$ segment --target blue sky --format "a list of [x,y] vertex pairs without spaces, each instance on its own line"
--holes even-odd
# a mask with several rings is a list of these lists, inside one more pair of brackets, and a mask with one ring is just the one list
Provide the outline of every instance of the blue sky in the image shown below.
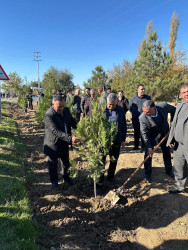
[[34,60],[34,51],[41,51],[41,61],[39,64],[41,81],[44,73],[52,66],[61,70],[68,69],[74,76],[73,82],[82,86],[83,82],[90,78],[92,70],[98,65],[102,66],[104,70],[112,69],[114,64],[120,64],[126,59],[133,62],[137,55],[137,47],[140,43],[146,32],[146,26],[149,21],[153,21],[154,28],[163,44],[168,45],[170,22],[173,12],[176,11],[180,18],[180,24],[178,32],[177,47],[181,44],[182,48],[188,50],[188,0],[52,0],[8,0],[4,1],[0,0],[0,21],[1,25],[0,52],[0,63],[7,74],[16,71],[22,78],[27,77],[29,81],[38,79],[37,68],[37,64]]

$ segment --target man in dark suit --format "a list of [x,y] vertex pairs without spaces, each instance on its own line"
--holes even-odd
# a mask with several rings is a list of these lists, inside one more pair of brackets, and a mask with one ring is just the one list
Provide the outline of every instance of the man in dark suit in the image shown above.
[[173,147],[172,146],[174,143],[174,168],[175,180],[175,184],[173,188],[169,189],[169,193],[173,193],[172,194],[184,192],[186,182],[187,178],[188,156],[188,83],[181,85],[180,92],[180,94],[183,99],[183,101],[177,106],[176,111],[173,122],[167,142],[167,146]]
[[[145,145],[145,159],[150,154],[150,158],[146,161],[144,165],[145,171],[145,181],[147,182],[151,182],[152,164],[153,147],[167,134],[169,130],[168,117],[168,113],[172,114],[171,115],[171,122],[173,119],[173,117],[175,113],[176,108],[174,106],[170,105],[165,102],[162,102],[155,105],[153,101],[152,100],[148,100],[143,103],[142,110],[143,108],[143,113],[139,116],[140,128],[141,135],[144,141]],[[167,138],[161,145],[161,150],[162,148],[164,162],[165,166],[166,174],[174,178],[174,175],[172,171],[171,157],[170,152],[170,148],[166,146],[166,144]]]
[[48,109],[46,113],[44,118],[45,124],[44,149],[44,153],[48,156],[48,166],[49,170],[50,180],[52,184],[52,188],[58,190],[58,178],[57,167],[58,157],[62,160],[64,167],[64,180],[68,181],[70,184],[74,184],[73,180],[69,176],[68,169],[70,164],[69,161],[69,144],[78,142],[79,141],[77,137],[71,136],[71,127],[76,128],[76,122],[72,117],[69,110],[65,105],[65,97],[61,95],[53,97],[53,106]]
[[87,99],[85,106],[85,114],[89,114],[90,118],[92,118],[92,113],[93,107],[92,103],[96,100],[96,91],[95,89],[91,89],[90,92],[90,96],[91,94],[90,98]]
[[80,89],[76,89],[75,92],[75,94],[73,98],[73,110],[75,114],[77,121],[80,121],[81,109],[81,100],[80,93]]
[[33,110],[33,99],[31,93],[28,93],[27,98],[28,103],[28,107],[32,110]]
[[124,110],[125,114],[126,114],[129,109],[129,103],[128,99],[124,96],[123,91],[124,90],[119,90],[118,93],[118,98],[117,105],[121,106]]
[[[139,84],[137,88],[137,94],[130,99],[129,104],[129,109],[132,115],[132,121],[134,132],[134,145],[133,150],[138,150],[139,148],[140,129],[139,117],[142,112],[142,107],[143,103],[147,100],[151,100],[151,97],[145,94],[145,90],[144,85],[140,84]],[[144,143],[141,137],[142,146],[141,144],[142,149],[144,149]]]
[[87,94],[81,98],[81,104],[80,104],[82,115],[83,113],[83,118],[86,114],[85,107],[88,99],[90,98],[90,88],[86,88],[85,90],[85,94]]

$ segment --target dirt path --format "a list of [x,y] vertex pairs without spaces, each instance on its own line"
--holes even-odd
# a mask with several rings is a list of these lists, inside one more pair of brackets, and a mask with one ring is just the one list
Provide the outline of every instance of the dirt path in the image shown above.
[[[152,184],[147,184],[143,181],[144,173],[142,168],[128,184],[122,195],[120,202],[113,207],[102,197],[111,189],[116,187],[106,181],[103,188],[103,196],[93,199],[93,183],[86,176],[83,163],[75,153],[71,151],[71,156],[77,160],[78,176],[76,185],[72,186],[61,182],[61,191],[52,191],[46,166],[46,158],[42,152],[43,135],[44,131],[34,122],[34,111],[29,111],[26,115],[21,111],[17,109],[15,104],[11,104],[12,106],[11,111],[18,125],[19,133],[22,140],[31,150],[25,155],[26,159],[26,169],[32,169],[31,174],[28,170],[28,185],[35,219],[44,226],[45,232],[40,235],[38,242],[41,249],[131,249],[162,249],[177,250],[188,249],[188,194],[180,194],[174,195],[168,194],[167,189],[172,185],[173,180],[166,175],[163,165],[162,156],[159,150],[155,155],[153,161],[153,167]],[[132,127],[129,119],[128,124],[128,136],[125,150],[120,155],[116,172],[116,176],[119,186],[125,181],[140,163],[143,159],[143,153],[130,150],[133,146],[132,135]]]

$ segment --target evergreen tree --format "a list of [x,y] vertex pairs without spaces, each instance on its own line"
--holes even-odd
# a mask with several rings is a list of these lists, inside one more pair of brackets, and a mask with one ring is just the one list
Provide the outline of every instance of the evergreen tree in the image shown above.
[[169,42],[168,47],[172,56],[174,53],[175,48],[176,44],[177,35],[178,31],[179,24],[180,22],[178,14],[177,17],[175,12],[174,11],[171,19],[171,23],[169,35]]
[[96,180],[104,171],[104,164],[102,160],[104,155],[108,154],[109,150],[115,139],[117,134],[117,123],[115,122],[109,123],[104,116],[104,112],[106,108],[106,102],[101,102],[101,97],[96,99],[96,101],[92,102],[93,108],[92,114],[93,118],[92,120],[89,116],[84,117],[78,124],[76,132],[77,137],[78,137],[82,140],[82,144],[79,148],[78,152],[83,158],[83,159],[87,161],[87,168],[89,171],[89,176],[93,178],[94,182],[94,193],[96,198]]
[[38,104],[37,109],[35,113],[35,119],[37,122],[39,124],[43,126],[44,124],[44,116],[46,112],[50,107],[52,104],[52,93],[50,92],[45,92],[45,93],[44,97],[40,98],[40,100]]
[[75,112],[73,108],[73,96],[71,96],[71,98],[70,96],[68,100],[66,100],[66,107],[68,107],[72,116],[75,120],[77,122],[79,122],[78,118],[76,116]]
[[22,90],[22,79],[18,74],[17,72],[13,72],[8,75],[9,77],[9,81],[3,81],[2,88],[3,89],[8,93],[15,93],[19,94]]
[[108,77],[106,73],[103,69],[102,66],[96,66],[96,67],[92,72],[92,76],[88,81],[83,83],[83,84],[85,88],[90,87],[88,88],[93,88],[97,89],[98,86],[101,85],[104,87],[106,87]]
[[72,90],[74,89],[74,85],[72,81],[73,77],[73,75],[67,70],[60,70],[56,69],[53,67],[52,67],[44,74],[44,78],[41,85],[45,94],[47,92],[52,92],[53,89],[57,89],[56,90],[60,89],[64,92],[69,89]]
[[138,49],[139,54],[137,58],[134,63],[135,88],[139,83],[146,85],[145,86],[148,94],[151,95],[152,99],[156,100],[160,100],[165,97],[166,101],[170,96],[164,96],[164,90],[170,90],[165,88],[167,87],[166,83],[171,79],[165,79],[166,74],[172,65],[172,59],[169,53],[163,48],[160,40],[158,39],[157,32],[153,30],[153,26],[152,22],[149,22],[146,29],[147,34],[145,38],[143,39],[141,44]]
[[113,69],[108,71],[108,76],[110,80],[109,82],[111,83],[111,88],[116,91],[112,91],[114,92],[117,91],[121,89],[124,90],[126,97],[131,97],[133,93],[133,90],[131,85],[130,85],[132,73],[133,67],[131,63],[129,61],[125,60],[124,60],[122,64],[123,65],[114,65]]

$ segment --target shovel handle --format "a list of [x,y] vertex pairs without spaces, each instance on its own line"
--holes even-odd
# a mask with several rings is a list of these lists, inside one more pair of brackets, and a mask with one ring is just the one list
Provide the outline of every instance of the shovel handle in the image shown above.
[[[126,184],[131,180],[129,179],[133,179],[132,178],[139,170],[142,166],[150,157],[149,154],[141,163],[131,175],[123,184],[124,185],[120,186],[116,192],[117,194],[121,194],[120,193],[123,189]],[[156,146],[153,150],[153,154],[155,152],[167,137],[168,137],[169,133],[169,131],[161,140]]]

